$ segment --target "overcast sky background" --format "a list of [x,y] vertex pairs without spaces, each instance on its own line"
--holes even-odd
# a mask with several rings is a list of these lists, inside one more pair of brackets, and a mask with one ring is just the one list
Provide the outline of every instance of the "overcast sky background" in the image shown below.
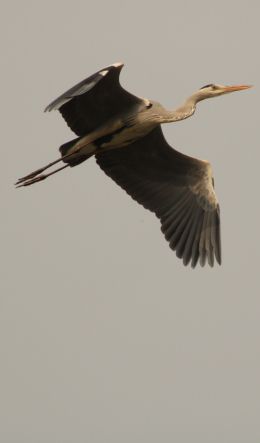
[[[0,441],[4,443],[260,443],[259,411],[260,407],[259,292],[259,75],[259,23],[260,5],[258,1],[115,1],[24,1],[1,2],[1,179],[1,207],[0,390]],[[121,75],[122,84],[133,93],[159,101],[169,108],[177,107],[193,91],[210,82],[226,84],[246,83],[255,85],[254,89],[202,102],[191,119],[163,127],[170,144],[188,154],[210,160],[214,170],[216,189],[221,204],[222,226],[223,266],[187,269],[169,248],[160,231],[159,221],[130,198],[99,169],[94,159],[30,188],[15,189],[13,183],[19,177],[56,158],[59,145],[75,137],[58,113],[43,114],[43,108],[58,95],[95,71],[117,61],[124,61],[125,65]]]

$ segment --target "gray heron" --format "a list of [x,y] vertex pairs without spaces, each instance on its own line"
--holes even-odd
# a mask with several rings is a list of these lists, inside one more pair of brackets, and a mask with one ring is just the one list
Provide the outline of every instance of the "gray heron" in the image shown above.
[[[249,85],[224,86],[217,84],[207,84],[194,93],[179,107],[172,111],[166,110],[160,103],[133,95],[124,89],[119,82],[119,75],[124,63],[116,63],[100,70],[67,91],[47,106],[46,111],[59,110],[68,125],[78,137],[60,146],[61,158],[19,179],[16,184],[18,187],[31,185],[69,166],[74,167],[94,155],[100,168],[120,186],[135,200],[154,213],[161,220],[161,229],[170,246],[183,261],[184,265],[190,264],[193,268],[199,262],[202,267],[207,261],[210,266],[214,266],[214,258],[221,265],[220,214],[219,205],[214,188],[214,182],[210,163],[185,155],[172,148],[165,139],[160,124],[183,120],[193,115],[198,101],[249,88]],[[66,164],[47,174],[41,173],[61,161]]]

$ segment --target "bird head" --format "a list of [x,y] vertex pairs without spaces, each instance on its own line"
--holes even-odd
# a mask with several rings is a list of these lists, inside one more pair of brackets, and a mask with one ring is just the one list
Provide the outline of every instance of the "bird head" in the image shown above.
[[205,99],[214,97],[222,95],[228,93],[248,89],[252,87],[251,85],[240,85],[228,86],[216,84],[208,84],[199,89],[199,91],[198,91],[194,94],[197,102]]

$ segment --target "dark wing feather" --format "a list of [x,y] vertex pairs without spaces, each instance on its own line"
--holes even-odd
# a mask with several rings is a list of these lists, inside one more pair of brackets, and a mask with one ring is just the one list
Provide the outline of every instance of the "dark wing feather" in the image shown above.
[[164,137],[160,126],[143,138],[128,146],[100,153],[96,155],[97,162],[101,168],[109,176],[131,196],[146,208],[154,212],[161,221],[161,228],[172,249],[176,251],[176,255],[182,259],[186,266],[189,262],[194,268],[199,260],[202,267],[206,261],[213,267],[215,257],[218,263],[221,264],[220,233],[220,218],[219,207],[214,190],[210,164],[182,154],[170,147]]
[[68,125],[78,136],[82,136],[94,130],[105,123],[110,119],[125,112],[132,106],[144,103],[143,99],[137,97],[131,94],[122,88],[119,82],[119,77],[123,64],[117,63],[99,71],[81,82],[63,94],[46,107],[45,112],[58,109],[61,113]]

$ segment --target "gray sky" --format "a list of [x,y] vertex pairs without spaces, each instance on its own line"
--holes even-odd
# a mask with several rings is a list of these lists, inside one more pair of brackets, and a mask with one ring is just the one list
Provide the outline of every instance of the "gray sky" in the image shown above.
[[[259,37],[259,1],[192,1],[128,2],[111,0],[106,2],[74,1],[2,1],[1,26],[1,82],[2,144],[1,179],[2,204],[1,219],[1,274],[0,345],[1,359],[0,396],[0,441],[6,443],[216,443],[260,443],[259,410],[260,406],[259,295]],[[223,264],[220,268],[186,269],[169,248],[160,231],[159,220],[132,200],[100,170],[93,159],[33,187],[14,190],[15,179],[56,158],[58,146],[75,137],[58,113],[43,114],[42,110],[50,101],[80,80],[107,65],[121,60],[126,63],[121,77],[123,85],[133,93],[159,101],[167,107],[175,107],[197,88],[212,82],[228,84],[243,83],[255,84],[254,89],[201,103],[192,119],[163,127],[170,144],[188,154],[210,160],[213,166],[217,193],[221,204],[222,224]]]

